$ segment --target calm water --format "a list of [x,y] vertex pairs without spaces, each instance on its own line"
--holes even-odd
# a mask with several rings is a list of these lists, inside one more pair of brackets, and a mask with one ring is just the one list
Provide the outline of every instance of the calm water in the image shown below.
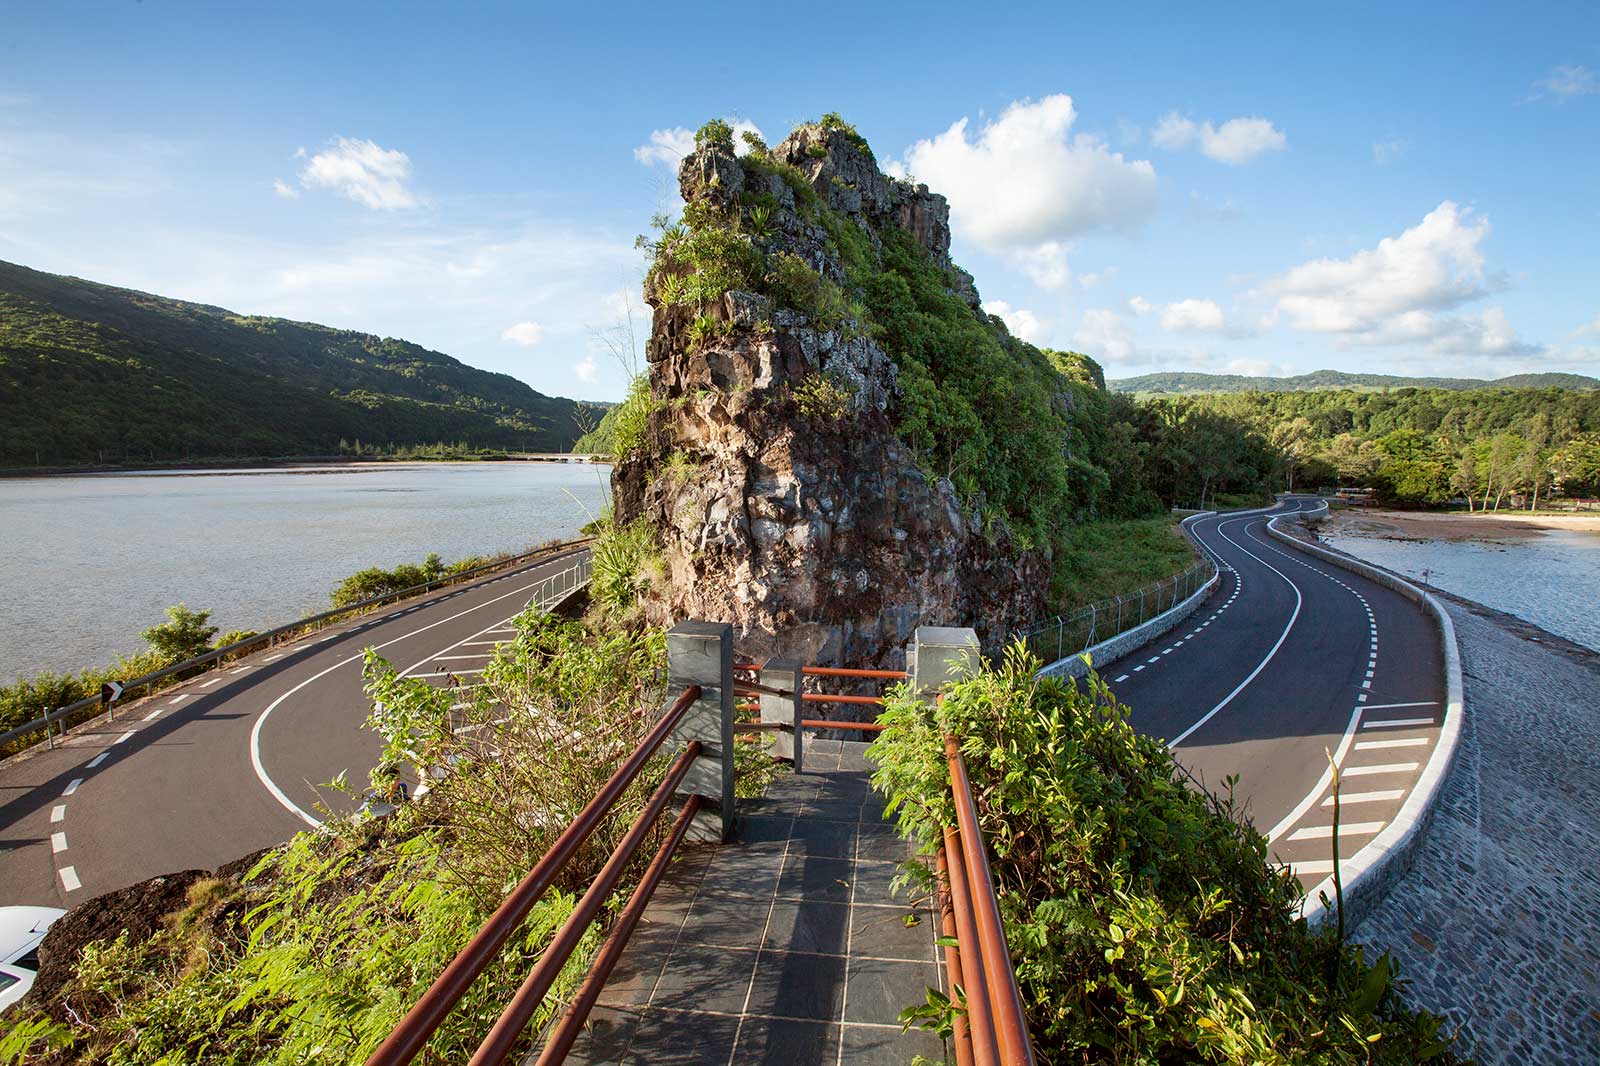
[[1426,569],[1429,584],[1534,623],[1546,630],[1593,649],[1600,650],[1600,616],[1594,608],[1600,597],[1600,534],[1562,530],[1544,531],[1525,541],[1500,544],[1441,541],[1399,541],[1368,537],[1328,536],[1331,546],[1413,578],[1420,578]]
[[583,464],[482,463],[320,468],[302,470],[110,475],[0,480],[0,682],[46,669],[72,670],[143,649],[138,631],[163,620],[163,608],[180,601],[213,611],[212,622],[224,629],[264,629],[328,607],[328,593],[341,578],[361,568],[419,561],[432,550],[449,562],[466,556],[521,550],[551,538],[573,536],[601,507],[610,468]]

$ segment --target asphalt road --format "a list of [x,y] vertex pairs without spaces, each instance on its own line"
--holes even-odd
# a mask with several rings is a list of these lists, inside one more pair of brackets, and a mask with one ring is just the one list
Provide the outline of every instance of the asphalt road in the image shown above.
[[253,656],[119,710],[113,723],[102,718],[73,732],[55,751],[39,748],[0,766],[0,903],[70,907],[81,900],[170,871],[213,867],[279,842],[316,822],[321,806],[349,808],[349,799],[317,786],[347,769],[351,783],[363,784],[382,747],[376,736],[361,727],[368,710],[360,679],[363,650],[372,646],[402,669],[440,683],[468,683],[508,633],[503,627],[534,595],[543,578],[570,566],[585,549],[576,549],[386,609]]
[[1166,741],[1189,772],[1213,792],[1225,792],[1229,775],[1238,775],[1233,793],[1269,840],[1271,852],[1291,866],[1309,889],[1332,870],[1330,753],[1341,768],[1340,855],[1348,859],[1395,817],[1437,742],[1445,696],[1442,650],[1437,626],[1421,605],[1375,583],[1286,545],[1266,533],[1265,524],[1275,514],[1314,507],[1315,498],[1290,498],[1267,513],[1226,514],[1192,523],[1193,534],[1224,568],[1219,586],[1188,621],[1139,652],[1098,668],[1119,699],[1130,706],[1133,725]]

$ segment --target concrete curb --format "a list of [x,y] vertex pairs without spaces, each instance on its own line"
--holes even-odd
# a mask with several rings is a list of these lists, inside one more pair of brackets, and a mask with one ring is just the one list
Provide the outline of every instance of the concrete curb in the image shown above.
[[[1192,614],[1220,581],[1219,569],[1208,581],[1182,602],[1138,626],[1090,647],[1075,655],[1058,660],[1040,669],[1039,676],[1075,678],[1085,677],[1095,664],[1111,662],[1148,644],[1169,631]],[[1215,558],[1190,532],[1190,523],[1218,515],[1216,511],[1204,511],[1187,516],[1180,524],[1185,535],[1201,554],[1215,563]],[[1272,507],[1226,512],[1229,517],[1271,511]]]
[[[1440,628],[1443,648],[1447,703],[1438,741],[1425,768],[1393,821],[1372,840],[1342,864],[1345,926],[1351,928],[1385,896],[1389,887],[1408,872],[1432,814],[1436,800],[1455,761],[1465,709],[1461,660],[1452,619],[1438,599],[1398,575],[1340,552],[1292,536],[1276,527],[1283,518],[1275,518],[1266,525],[1270,535],[1318,558],[1361,575],[1429,608]],[[1300,913],[1315,928],[1333,920],[1333,913],[1321,902],[1324,894],[1332,899],[1333,882],[1331,875],[1307,893]],[[1282,516],[1296,521],[1305,514]]]

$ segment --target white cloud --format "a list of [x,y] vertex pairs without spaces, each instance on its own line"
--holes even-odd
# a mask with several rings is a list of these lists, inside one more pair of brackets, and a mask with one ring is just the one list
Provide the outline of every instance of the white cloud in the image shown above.
[[1600,335],[1600,315],[1597,315],[1594,319],[1579,328],[1576,332],[1577,335],[1591,334],[1594,335]]
[[[635,159],[646,166],[661,163],[675,170],[684,157],[695,150],[695,133],[684,126],[654,130],[650,133],[648,143],[634,148]],[[743,156],[749,150],[743,139],[743,132],[751,132],[760,137],[763,132],[753,122],[728,115],[724,120],[732,127],[736,154]]]
[[983,310],[1002,319],[1011,333],[1022,340],[1035,344],[1041,344],[1049,331],[1049,323],[1042,319],[1031,310],[1012,307],[1008,302],[995,300],[982,303]]
[[1160,316],[1160,324],[1163,329],[1174,332],[1221,332],[1225,327],[1225,319],[1221,307],[1210,299],[1185,299],[1165,305]]
[[300,195],[299,191],[281,180],[274,179],[272,187],[275,194],[279,197],[285,199],[296,199]]
[[1141,360],[1132,328],[1117,313],[1109,309],[1091,309],[1084,312],[1083,324],[1073,335],[1072,342],[1074,350],[1080,351],[1103,363],[1135,363]]
[[402,151],[385,149],[371,141],[338,137],[328,149],[311,156],[299,176],[305,188],[320,187],[330,189],[373,210],[393,210],[419,207],[423,201],[406,186],[413,170],[409,156]]
[[1380,165],[1386,165],[1406,154],[1410,148],[1409,142],[1399,138],[1393,138],[1385,141],[1374,142],[1372,146],[1372,153],[1374,161]]
[[1085,289],[1091,289],[1114,278],[1119,272],[1119,267],[1113,266],[1097,271],[1081,275],[1078,280],[1080,285]]
[[1136,295],[1128,300],[1128,306],[1134,313],[1142,315],[1150,313],[1156,309],[1155,305],[1141,296]]
[[596,379],[598,367],[592,354],[586,354],[582,361],[574,365],[573,370],[577,378],[585,384],[592,384]]
[[533,321],[523,321],[506,328],[501,335],[501,339],[526,347],[536,345],[544,338],[545,332],[544,327]]
[[1092,135],[1070,133],[1077,116],[1070,96],[1059,94],[1035,101],[1017,101],[973,134],[965,117],[932,139],[919,141],[908,149],[899,173],[909,172],[949,199],[956,234],[1010,259],[1046,288],[1064,287],[1071,278],[1066,259],[1073,239],[1092,233],[1135,230],[1153,215],[1159,198],[1155,170],[1148,161],[1129,161]]
[[1201,152],[1216,161],[1232,165],[1242,165],[1267,152],[1282,150],[1286,145],[1286,136],[1267,119],[1256,116],[1232,118],[1217,126],[1209,121],[1198,123],[1172,112],[1162,118],[1152,132],[1151,139],[1154,145],[1172,151],[1182,150],[1197,145]]
[[1600,81],[1595,72],[1582,65],[1558,66],[1545,78],[1535,83],[1532,99],[1536,100],[1550,94],[1561,102],[1580,96],[1600,93]]
[[1445,313],[1487,296],[1500,282],[1486,272],[1481,244],[1490,232],[1488,220],[1445,200],[1415,226],[1345,259],[1320,259],[1305,263],[1266,283],[1262,289],[1295,330],[1339,335],[1340,343],[1378,346],[1419,345],[1436,354],[1527,356],[1540,349],[1521,342],[1500,308],[1453,316]]

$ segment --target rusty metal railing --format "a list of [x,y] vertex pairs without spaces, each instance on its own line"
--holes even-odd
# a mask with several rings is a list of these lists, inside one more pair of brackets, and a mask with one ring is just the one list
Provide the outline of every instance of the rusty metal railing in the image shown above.
[[951,912],[946,931],[953,926],[957,946],[948,957],[953,988],[959,973],[967,1012],[955,1031],[958,1063],[979,1066],[1033,1066],[1034,1060],[1024,1009],[1005,935],[968,774],[956,738],[946,735],[945,747],[958,825],[945,827],[938,861],[943,890]]
[[[494,959],[567,863],[610,812],[621,796],[703,693],[700,685],[688,686],[635,749],[469,941],[367,1061],[367,1066],[402,1066],[412,1061],[475,981]],[[595,880],[472,1058],[473,1064],[500,1063],[508,1053],[586,929],[600,909],[700,751],[699,741],[688,743]],[[684,833],[676,823],[667,840],[674,848]]]

